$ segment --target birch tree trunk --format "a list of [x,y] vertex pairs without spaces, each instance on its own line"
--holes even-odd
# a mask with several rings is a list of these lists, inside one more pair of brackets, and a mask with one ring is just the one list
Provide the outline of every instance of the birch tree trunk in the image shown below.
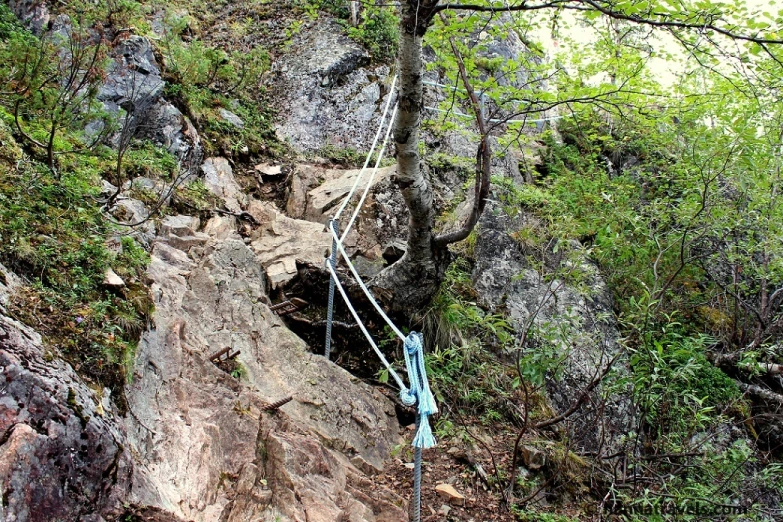
[[403,2],[400,34],[399,57],[400,96],[398,110],[393,130],[398,167],[395,182],[402,194],[409,212],[409,228],[406,254],[401,259],[376,276],[372,283],[394,311],[420,309],[428,303],[437,291],[447,264],[448,251],[435,245],[433,238],[433,226],[434,216],[432,188],[427,177],[425,167],[419,153],[419,130],[423,106],[422,79],[423,70],[422,53],[422,39],[432,17],[430,10],[435,7],[437,1],[426,1],[408,0]]

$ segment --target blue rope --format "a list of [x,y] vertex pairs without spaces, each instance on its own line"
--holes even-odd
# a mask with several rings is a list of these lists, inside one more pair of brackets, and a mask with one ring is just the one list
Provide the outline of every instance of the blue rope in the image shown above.
[[[332,329],[334,305],[335,282],[333,278],[330,278],[330,283],[329,287],[326,332],[325,349],[324,356],[328,359],[330,358],[332,335]],[[336,268],[337,240],[333,238],[331,253],[329,261],[333,270],[337,269]],[[335,233],[333,237],[339,236],[337,220],[330,220],[327,226],[333,229]]]
[[[428,419],[430,415],[437,413],[437,407],[429,386],[424,361],[422,335],[417,332],[411,332],[404,341],[404,355],[409,377],[410,391],[408,395],[413,396],[418,404],[417,412],[420,418],[412,445],[416,448],[430,448],[436,446],[436,441],[432,433]],[[410,397],[402,397],[404,404],[406,398],[410,400]]]

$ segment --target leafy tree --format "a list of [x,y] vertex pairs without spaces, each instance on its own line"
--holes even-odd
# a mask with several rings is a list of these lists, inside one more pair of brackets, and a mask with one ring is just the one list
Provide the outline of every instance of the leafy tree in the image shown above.
[[[2,52],[8,55],[4,62],[15,64],[5,70],[16,130],[26,143],[45,152],[47,165],[52,172],[56,172],[55,155],[88,150],[99,144],[110,129],[109,120],[101,111],[95,99],[99,85],[103,81],[106,49],[101,32],[84,30],[73,22],[56,30],[52,30],[37,38],[23,31],[14,32],[3,47]],[[66,143],[61,139],[64,134],[73,135],[79,129],[91,129],[75,143]]]
[[[512,83],[502,86],[490,75],[481,75],[474,53],[468,52],[476,46],[471,37],[502,17],[506,19],[505,30],[517,30],[532,26],[532,13],[549,12],[553,18],[562,12],[574,12],[587,20],[608,19],[614,28],[623,23],[670,33],[692,54],[703,60],[720,55],[729,42],[734,46],[733,58],[740,59],[747,53],[768,56],[780,64],[779,46],[783,41],[774,31],[775,17],[767,14],[767,20],[750,17],[747,8],[729,3],[705,2],[688,6],[674,0],[617,2],[612,0],[559,0],[538,2],[514,1],[502,3],[484,0],[467,3],[446,3],[439,0],[403,0],[400,5],[399,68],[400,81],[399,108],[393,130],[398,166],[397,183],[410,213],[408,247],[403,258],[376,277],[374,284],[395,298],[388,301],[398,307],[419,308],[429,301],[437,289],[449,260],[447,246],[466,237],[476,224],[489,194],[489,166],[493,156],[490,136],[508,130],[504,123],[512,118],[540,112],[555,107],[588,104],[623,109],[621,94],[631,92],[629,82],[641,73],[642,65],[630,60],[624,62],[622,53],[616,54],[611,72],[612,82],[597,85],[581,82],[566,91],[554,93],[539,81],[520,87]],[[423,119],[422,77],[424,70],[422,44],[438,44],[451,49],[457,77],[466,91],[467,103],[473,110],[479,131],[476,172],[476,196],[473,211],[459,232],[438,236],[434,230],[433,195],[420,150],[420,126]],[[497,124],[483,116],[476,92],[487,93],[495,104]],[[513,62],[503,73],[509,76],[520,62]],[[626,81],[617,80],[625,71]],[[558,74],[555,80],[568,75]]]

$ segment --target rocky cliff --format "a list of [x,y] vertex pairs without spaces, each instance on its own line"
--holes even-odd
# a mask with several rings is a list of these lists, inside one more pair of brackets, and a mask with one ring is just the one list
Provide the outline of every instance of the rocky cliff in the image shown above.
[[[219,145],[221,133],[236,138],[247,123],[234,112],[233,99],[213,110],[221,121],[202,122],[174,90],[159,43],[167,34],[162,14],[156,13],[148,36],[119,31],[111,44],[109,66],[95,98],[109,114],[127,114],[131,105],[140,111],[133,139],[146,140],[175,158],[177,179],[140,172],[116,186],[103,178],[104,215],[123,224],[107,241],[120,250],[126,231],[150,252],[143,278],[152,305],[131,359],[121,397],[74,370],[36,331],[36,325],[15,321],[9,304],[28,283],[0,265],[0,520],[37,521],[391,522],[408,520],[410,422],[413,413],[400,406],[378,376],[379,366],[344,309],[337,310],[335,358],[319,356],[325,328],[323,305],[328,276],[321,269],[332,239],[323,226],[351,188],[391,93],[393,67],[377,62],[329,13],[292,22],[284,15],[268,17],[267,25],[278,40],[271,66],[255,87],[267,91],[276,114],[272,127],[283,153],[263,156],[243,141]],[[463,293],[461,301],[398,320],[412,329],[428,328],[428,340],[441,335],[428,316],[455,311],[469,315],[459,332],[430,361],[444,395],[461,392],[463,402],[435,423],[444,445],[426,454],[425,497],[434,520],[511,520],[515,515],[501,510],[500,501],[510,490],[508,481],[534,492],[526,498],[544,505],[583,494],[602,480],[586,473],[588,456],[612,463],[614,475],[630,476],[628,435],[639,422],[626,386],[603,387],[611,363],[615,384],[630,375],[609,289],[585,248],[575,240],[556,249],[527,244],[519,231],[536,224],[517,201],[510,210],[499,182],[473,236],[448,255],[462,255],[468,269],[443,292]],[[345,247],[361,275],[372,277],[404,254],[408,217],[396,183],[396,166],[389,161],[378,172]],[[455,229],[469,213],[475,142],[468,125],[425,128],[426,153],[441,230]],[[513,185],[532,182],[533,163],[539,160],[541,124],[492,163],[492,175]],[[13,9],[38,35],[57,19],[43,2],[10,2]],[[516,33],[491,41],[485,60],[507,60],[529,51]],[[227,19],[215,23],[215,29],[239,21],[232,9],[253,18],[242,6],[221,6]],[[370,308],[359,305],[375,336],[383,338],[384,330]],[[429,85],[425,98],[432,107],[449,96],[442,87]],[[523,87],[529,80],[522,72],[502,81]],[[383,340],[390,358],[402,354],[392,340]],[[479,367],[472,389],[459,380]],[[525,376],[514,360],[531,355]],[[179,189],[189,182],[197,198],[183,197]],[[425,76],[434,83],[442,80],[435,66]],[[116,298],[124,297],[122,279],[113,283]],[[189,40],[200,30],[193,21],[184,33]],[[116,149],[124,138],[116,132],[107,139]],[[503,414],[486,407],[493,399],[504,406]],[[538,384],[529,396],[522,377]],[[425,58],[433,63],[437,57],[427,48]],[[745,436],[728,428],[734,441]],[[218,30],[204,38],[222,39]]]

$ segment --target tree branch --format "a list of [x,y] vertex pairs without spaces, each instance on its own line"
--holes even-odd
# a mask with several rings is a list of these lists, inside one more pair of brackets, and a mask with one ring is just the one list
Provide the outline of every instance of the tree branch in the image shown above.
[[[476,155],[476,171],[475,194],[472,210],[466,221],[459,230],[435,237],[433,241],[436,247],[444,247],[449,244],[463,240],[472,232],[485,208],[490,187],[492,151],[488,138],[487,122],[483,113],[482,105],[470,82],[462,56],[453,39],[448,39],[457,62],[459,73],[471,104],[481,136]],[[446,24],[446,18],[441,12],[441,17]]]
[[499,7],[476,4],[443,4],[434,8],[438,12],[445,10],[468,10],[478,12],[500,13],[518,11],[528,11],[555,8],[577,11],[597,11],[611,18],[654,27],[693,30],[701,32],[710,30],[732,39],[756,43],[761,45],[770,44],[783,45],[783,39],[762,37],[757,35],[748,35],[735,32],[738,27],[726,28],[716,25],[714,16],[700,16],[694,21],[674,19],[666,14],[661,14],[654,18],[655,13],[647,11],[648,16],[630,15],[616,10],[612,2],[601,2],[597,0],[556,0],[541,4],[529,4],[524,0],[519,4]]

